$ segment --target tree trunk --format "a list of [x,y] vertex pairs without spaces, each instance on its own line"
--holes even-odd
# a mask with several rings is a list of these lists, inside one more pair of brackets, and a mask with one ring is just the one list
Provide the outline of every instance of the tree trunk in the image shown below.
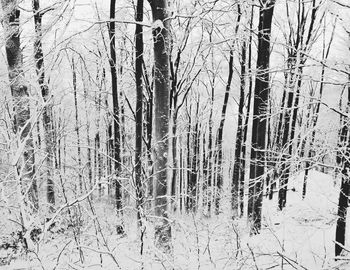
[[[318,8],[316,6],[316,0],[312,0],[311,4],[311,12],[305,12],[306,8],[310,8],[305,6],[311,2],[298,1],[297,15],[298,21],[297,29],[293,29],[289,21],[290,29],[289,45],[287,49],[288,53],[288,59],[287,59],[289,71],[287,82],[289,90],[287,109],[286,114],[290,114],[285,119],[285,131],[290,128],[290,135],[283,135],[284,137],[282,146],[287,153],[284,154],[282,158],[282,173],[280,182],[279,199],[278,197],[279,207],[281,210],[286,206],[288,181],[291,169],[291,164],[290,160],[293,150],[293,143],[295,135],[296,126],[298,113],[303,70],[304,65],[307,59],[305,54],[299,51],[308,51],[313,43],[312,38],[314,30],[314,25]],[[307,23],[309,13],[310,15],[310,22],[306,30],[306,23]],[[287,3],[287,17],[290,17],[288,6]]]
[[[284,116],[284,125],[282,141],[282,147],[283,145],[282,154],[282,173],[280,178],[278,198],[278,204],[280,211],[284,208],[286,204],[287,189],[287,185],[289,174],[289,164],[288,166],[289,156],[285,152],[289,150],[288,143],[292,143],[289,140],[291,115],[292,111],[293,100],[294,98],[293,79],[288,77],[287,82],[286,88],[288,89],[287,107]],[[288,76],[292,76],[291,74]]]
[[116,202],[116,206],[118,213],[122,213],[122,195],[121,184],[118,178],[119,176],[121,166],[120,133],[120,124],[119,107],[118,94],[117,81],[116,58],[115,33],[115,22],[113,21],[115,18],[115,6],[116,0],[110,0],[110,17],[111,21],[109,24],[110,49],[110,61],[109,59],[110,66],[112,85],[113,112],[114,126],[114,165],[116,180],[116,191],[115,196]]
[[[343,136],[345,135],[348,141],[345,154],[342,160],[342,179],[339,196],[338,207],[338,216],[336,229],[335,244],[335,256],[341,255],[345,241],[346,223],[347,209],[349,204],[350,186],[350,177],[349,173],[350,167],[350,148],[349,125],[349,119],[346,119],[345,127],[344,125],[343,130]],[[350,87],[348,87],[348,99],[347,110],[350,105]]]
[[20,12],[17,5],[17,1],[11,0],[3,0],[1,1],[3,12],[3,23],[6,43],[5,45],[11,93],[13,101],[14,123],[13,123],[15,132],[19,137],[19,143],[23,143],[24,146],[20,157],[16,164],[16,170],[19,174],[21,194],[24,195],[29,186],[28,197],[31,209],[36,212],[38,209],[38,197],[37,186],[35,176],[35,163],[33,139],[31,131],[30,112],[30,102],[28,90],[24,77],[23,64],[23,57],[20,45],[20,39],[19,20]]
[[35,60],[36,64],[36,71],[38,78],[38,83],[40,87],[42,97],[45,103],[46,103],[43,112],[43,122],[45,134],[46,158],[46,167],[47,189],[47,200],[50,205],[55,205],[55,200],[54,183],[52,179],[52,173],[54,166],[53,159],[55,149],[53,120],[52,109],[52,103],[50,99],[49,90],[48,86],[45,81],[44,57],[42,47],[42,14],[40,10],[40,5],[39,0],[33,0],[32,4],[33,8],[35,28],[34,55]]
[[[325,65],[322,66],[321,75],[321,80],[319,94],[319,101],[316,105],[316,109],[314,117],[313,116],[311,124],[313,132],[312,133],[310,145],[308,153],[308,158],[306,163],[305,170],[303,185],[302,198],[305,198],[306,194],[306,189],[308,177],[309,170],[311,166],[310,161],[310,160],[312,156],[312,149],[315,141],[316,133],[316,127],[319,115],[320,108],[325,82],[324,84],[325,70]],[[325,42],[325,38],[324,36],[323,45],[323,51],[322,55],[325,62],[328,58],[335,31],[335,28],[336,24],[334,24],[332,34],[326,50]],[[349,79],[350,81],[350,77],[349,75]]]
[[[84,78],[82,81],[83,85],[84,93],[84,97],[85,113],[86,119],[86,128],[87,140],[86,142],[88,147],[87,150],[87,157],[88,163],[87,161],[88,170],[89,188],[92,188],[93,184],[92,164],[91,142],[90,133],[90,127],[89,112],[88,101],[87,103],[88,97],[87,89]],[[83,75],[83,68],[81,72]]]
[[78,162],[78,166],[79,184],[80,192],[83,192],[83,184],[82,182],[83,180],[81,171],[82,167],[81,153],[80,138],[80,131],[79,116],[78,112],[79,112],[78,106],[77,91],[77,82],[75,65],[74,58],[72,60],[73,86],[74,99],[75,109],[75,129],[77,136],[77,146]]
[[[192,156],[192,160],[190,161],[191,156],[187,157],[190,162],[190,166],[188,166],[189,173],[188,186],[188,198],[190,203],[188,205],[188,210],[196,211],[197,207],[197,194],[198,188],[197,190],[198,182],[198,172],[199,150],[199,121],[198,117],[199,109],[199,100],[197,100],[195,117],[196,115],[193,133],[191,131],[191,123],[189,123],[189,135],[192,135],[192,146],[191,148],[193,149]],[[189,152],[190,154],[190,150],[188,150]]]
[[215,211],[217,215],[218,213],[219,215],[222,184],[223,173],[222,168],[223,150],[222,148],[223,132],[226,116],[227,105],[229,97],[233,73],[233,48],[230,49],[229,67],[229,71],[225,94],[224,96],[224,100],[222,108],[220,123],[218,129],[218,134],[216,139],[217,155],[217,186],[216,184],[217,191],[215,194]]
[[[233,173],[232,180],[232,189],[231,193],[232,199],[232,208],[234,217],[238,216],[239,198],[240,173],[242,149],[243,137],[243,111],[245,99],[245,87],[246,65],[246,42],[243,40],[241,56],[241,61],[240,88],[240,96],[238,112],[238,122],[236,136],[234,163]],[[243,184],[244,186],[244,181]]]
[[[142,184],[142,144],[143,134],[142,130],[143,122],[143,98],[142,75],[143,49],[144,49],[143,36],[143,30],[142,25],[136,23],[135,36],[136,43],[135,52],[135,70],[136,92],[136,116],[135,123],[136,121],[135,153],[135,176],[136,196],[136,200],[137,216],[138,224],[141,234],[141,248],[140,252],[142,256],[143,250],[143,241],[142,216],[143,203],[144,199]],[[143,22],[143,0],[137,0],[136,21],[138,22]]]
[[168,163],[169,133],[169,105],[170,83],[169,55],[170,35],[170,21],[168,18],[168,0],[148,0],[151,6],[154,25],[152,30],[154,49],[154,81],[154,92],[155,120],[154,124],[155,144],[155,177],[156,181],[155,186],[155,215],[159,218],[155,227],[155,242],[156,246],[166,253],[171,253],[172,249],[171,242],[171,228],[168,219],[168,206],[167,197],[168,171],[167,167]]
[[[250,114],[252,96],[253,84],[251,72],[252,64],[252,34],[251,32],[249,36],[248,57],[248,68],[250,76],[247,77],[249,77],[248,96],[247,98],[248,102],[246,108],[246,113],[244,126],[242,148],[240,162],[241,162],[240,167],[240,189],[239,193],[240,199],[240,216],[242,217],[244,213],[244,192],[245,176],[246,158],[246,154],[248,131],[248,126]],[[251,10],[250,25],[250,29],[254,28],[253,27],[254,6],[252,4]]]
[[271,26],[275,0],[262,0],[263,5],[260,9],[258,40],[258,45],[257,74],[256,78],[254,96],[253,124],[252,127],[252,146],[251,153],[250,176],[249,187],[248,210],[248,217],[252,223],[251,233],[258,233],[261,228],[261,216],[263,181],[262,177],[263,177],[265,170],[264,166],[266,125],[266,117],[267,107],[270,89],[269,88],[269,69],[270,47],[270,40]]

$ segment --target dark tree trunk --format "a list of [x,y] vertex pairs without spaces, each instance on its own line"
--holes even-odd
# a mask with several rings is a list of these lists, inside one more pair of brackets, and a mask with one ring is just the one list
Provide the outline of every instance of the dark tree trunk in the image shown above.
[[84,191],[83,190],[83,180],[81,171],[82,167],[81,153],[80,138],[80,133],[79,114],[77,92],[77,82],[75,65],[74,58],[72,60],[73,86],[74,101],[75,107],[75,129],[77,136],[77,144],[78,164],[78,168],[79,184],[80,192]]
[[[249,36],[248,57],[248,68],[250,76],[249,77],[248,96],[247,98],[248,102],[246,108],[246,113],[244,126],[243,137],[242,147],[240,161],[241,162],[240,167],[240,174],[239,172],[240,177],[239,182],[240,180],[240,188],[239,192],[240,200],[240,217],[242,217],[244,213],[244,190],[245,178],[246,156],[246,147],[248,139],[248,126],[250,115],[252,95],[253,86],[253,82],[251,73],[252,65],[252,32]],[[251,11],[250,24],[250,28],[252,31],[253,25],[254,7],[252,4]]]
[[[144,198],[142,184],[142,145],[143,133],[142,129],[143,123],[143,98],[142,75],[143,51],[144,50],[143,35],[143,30],[142,25],[138,24],[136,25],[135,34],[136,45],[135,50],[135,70],[136,92],[136,115],[135,123],[136,121],[135,153],[135,175],[136,197],[136,201],[137,215],[138,225],[141,230],[142,227],[142,212]],[[143,22],[143,0],[137,0],[136,21],[138,22]],[[140,253],[143,254],[143,231],[141,231],[141,249]]]
[[36,64],[36,71],[38,78],[38,82],[44,102],[46,102],[43,112],[43,123],[45,132],[46,160],[47,193],[47,200],[50,205],[55,205],[55,200],[54,183],[52,179],[52,173],[54,166],[53,158],[55,150],[53,119],[52,108],[52,103],[50,99],[49,90],[48,86],[45,81],[44,57],[42,47],[42,15],[40,8],[39,0],[33,0],[32,3],[34,16],[35,30],[34,52],[34,56]]
[[120,122],[119,101],[117,83],[116,55],[115,36],[115,22],[113,21],[115,18],[115,6],[116,0],[110,0],[110,17],[111,21],[109,24],[110,50],[110,61],[109,59],[111,73],[112,87],[113,110],[114,140],[114,165],[116,180],[116,192],[115,190],[116,207],[118,212],[122,214],[122,195],[121,184],[118,178],[120,172],[121,166],[121,162],[120,131]]
[[[192,102],[188,110],[188,114],[187,133],[186,131],[187,139],[186,141],[187,145],[187,153],[186,172],[187,188],[186,195],[187,193],[186,202],[186,208],[187,212],[191,210],[192,208],[192,196],[191,198],[192,191],[191,172],[192,165],[191,162],[191,151],[192,149],[191,144],[191,140],[192,120]],[[186,108],[187,106],[187,100],[186,102]]]
[[206,194],[205,192],[206,197],[208,213],[209,215],[211,214],[212,206],[213,194],[212,189],[213,169],[213,155],[214,157],[213,150],[213,114],[214,92],[214,82],[211,89],[211,97],[209,121],[208,134],[208,145],[207,158],[206,162],[207,164],[207,172],[206,177],[207,175],[206,184]]
[[[350,186],[350,177],[349,173],[350,167],[350,148],[349,125],[349,119],[346,119],[346,123],[343,128],[343,133],[347,138],[347,145],[345,154],[342,160],[342,179],[339,196],[338,207],[338,216],[336,229],[335,244],[335,256],[341,255],[345,241],[346,222],[347,210],[349,204]],[[348,87],[348,99],[347,110],[350,105],[350,87]]]
[[144,133],[146,138],[146,142],[147,164],[148,169],[147,170],[148,173],[147,178],[147,197],[153,197],[153,171],[152,148],[152,138],[153,116],[153,85],[151,85],[149,79],[145,65],[143,60],[142,62],[144,83],[145,83],[145,88],[147,91],[148,95],[145,101],[145,114]]
[[238,112],[238,122],[236,136],[234,163],[231,195],[232,197],[232,203],[233,217],[238,216],[239,200],[240,196],[239,195],[239,190],[240,180],[242,148],[244,131],[243,122],[243,113],[245,98],[245,90],[246,82],[245,84],[246,68],[246,42],[243,40],[241,56],[241,61],[240,88],[240,96]]
[[155,187],[155,215],[159,218],[155,227],[155,237],[156,247],[160,248],[163,252],[168,253],[172,252],[171,239],[171,228],[168,219],[167,185],[168,181],[167,170],[169,142],[169,105],[170,83],[169,53],[170,39],[170,21],[168,18],[168,0],[148,0],[151,6],[152,11],[153,21],[163,25],[158,25],[152,29],[154,49],[154,73],[155,77],[154,85],[155,123],[154,121],[155,147],[155,176],[156,180]]
[[[298,23],[296,29],[292,28],[290,23],[290,27],[288,53],[288,57],[287,61],[289,70],[286,81],[288,85],[289,91],[286,113],[285,120],[285,127],[284,132],[289,128],[290,135],[283,135],[283,142],[282,146],[286,152],[282,158],[282,171],[280,179],[279,202],[279,207],[281,210],[286,206],[287,196],[287,186],[292,164],[290,160],[293,150],[293,144],[295,135],[299,104],[303,70],[304,65],[307,59],[305,54],[299,51],[308,51],[312,43],[311,40],[313,36],[314,25],[318,8],[316,8],[316,1],[312,0],[311,5],[311,12],[305,12],[307,8],[306,5],[310,3],[303,1],[299,1],[297,11]],[[306,25],[308,14],[310,14],[310,21],[308,29],[306,29]],[[288,17],[289,13],[288,3],[287,4]],[[308,37],[305,40],[304,37]]]
[[6,42],[5,46],[11,92],[13,102],[14,122],[13,124],[15,133],[19,135],[20,141],[24,143],[23,153],[16,164],[16,172],[20,173],[18,175],[20,182],[20,186],[21,194],[25,196],[26,190],[29,190],[28,194],[30,207],[35,213],[38,209],[38,198],[37,185],[35,177],[35,163],[33,139],[31,131],[30,112],[30,104],[28,88],[25,84],[23,66],[23,57],[20,45],[20,39],[19,20],[20,12],[17,5],[17,1],[9,0],[3,0],[1,1],[3,12],[3,24],[6,37]]
[[[88,94],[87,89],[84,78],[82,81],[84,90],[84,102],[85,108],[86,124],[86,128],[87,140],[86,142],[88,147],[87,150],[87,158],[88,174],[89,184],[89,188],[92,188],[93,184],[93,170],[92,165],[93,167],[92,160],[92,153],[91,149],[92,145],[91,146],[90,129],[89,111],[88,102]],[[82,74],[83,74],[83,69],[81,70]]]
[[217,191],[215,195],[215,211],[217,215],[218,213],[219,215],[222,184],[222,180],[223,176],[222,167],[223,152],[222,145],[224,124],[225,124],[227,106],[230,93],[231,84],[233,75],[233,51],[232,47],[230,51],[229,66],[229,72],[224,99],[221,115],[220,123],[218,129],[218,134],[216,139],[217,155],[217,181],[216,185]]
[[267,122],[266,119],[267,107],[270,89],[269,88],[269,69],[270,47],[270,40],[271,26],[275,1],[264,0],[260,9],[258,40],[258,52],[257,67],[258,73],[256,77],[254,97],[253,123],[252,128],[252,144],[251,155],[250,176],[249,187],[248,210],[248,217],[252,223],[251,233],[258,233],[261,228],[261,216],[263,181],[262,177],[263,177],[265,170],[264,166],[265,152],[264,154],[265,146],[266,126]]
[[[188,210],[196,211],[197,207],[197,193],[198,175],[198,171],[199,149],[199,124],[198,120],[199,106],[199,100],[197,100],[196,110],[195,117],[196,115],[193,133],[191,133],[191,122],[189,122],[188,142],[190,139],[190,135],[192,135],[192,147],[188,143],[188,147],[190,147],[193,149],[192,153],[192,160],[190,155],[187,156],[190,163],[188,167],[189,172],[188,177],[189,175],[188,182]],[[187,151],[190,154],[190,150]]]
[[286,89],[290,89],[288,91],[287,107],[284,116],[284,125],[282,141],[282,146],[284,146],[284,149],[282,149],[282,173],[280,178],[278,198],[278,204],[280,211],[284,208],[286,204],[287,188],[288,179],[289,175],[289,164],[288,166],[289,157],[286,152],[289,148],[288,143],[292,143],[289,140],[291,115],[294,96],[292,84],[292,80],[290,77],[287,81]]

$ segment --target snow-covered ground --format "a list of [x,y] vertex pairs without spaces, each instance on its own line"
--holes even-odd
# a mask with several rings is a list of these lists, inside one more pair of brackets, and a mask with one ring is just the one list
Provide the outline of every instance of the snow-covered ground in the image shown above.
[[[132,210],[126,213],[124,221],[127,235],[117,235],[115,227],[120,221],[115,218],[112,206],[105,202],[96,203],[96,211],[99,224],[94,223],[94,218],[86,205],[81,208],[84,217],[79,240],[84,264],[79,259],[79,254],[72,228],[62,232],[48,233],[43,241],[36,247],[36,254],[30,254],[31,262],[18,259],[13,261],[10,266],[4,266],[0,269],[141,269],[143,264],[144,269],[222,269],[350,269],[350,265],[347,260],[334,261],[334,243],[337,203],[339,192],[339,186],[334,184],[334,177],[315,171],[311,171],[306,197],[303,201],[301,197],[303,173],[290,180],[289,188],[295,187],[295,191],[288,191],[287,206],[282,212],[277,209],[277,196],[271,201],[264,198],[263,211],[263,227],[260,235],[250,236],[246,219],[233,220],[227,215],[223,214],[209,218],[201,215],[182,215],[174,216],[172,225],[174,252],[173,260],[163,259],[153,245],[153,234],[151,223],[146,223],[146,233],[144,241],[144,253],[142,258],[139,254],[140,244],[135,219]],[[100,227],[103,235],[96,233]]]

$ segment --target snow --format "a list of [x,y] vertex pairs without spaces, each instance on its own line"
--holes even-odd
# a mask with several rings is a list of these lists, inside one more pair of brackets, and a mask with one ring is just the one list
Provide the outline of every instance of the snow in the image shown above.
[[[175,214],[172,218],[172,227],[174,254],[173,259],[163,257],[153,245],[153,231],[151,219],[145,220],[146,232],[144,240],[144,253],[142,258],[139,254],[140,246],[139,235],[137,231],[134,209],[130,208],[125,210],[124,226],[126,231],[125,235],[116,235],[116,225],[121,223],[114,213],[113,205],[106,200],[95,202],[97,216],[87,215],[88,209],[87,205],[82,204],[83,224],[80,229],[79,243],[84,255],[84,263],[79,262],[79,255],[73,235],[73,229],[68,229],[62,233],[50,233],[37,248],[36,255],[29,254],[30,262],[25,261],[21,258],[16,259],[6,268],[0,269],[141,269],[141,264],[146,269],[290,269],[350,269],[350,265],[347,260],[334,261],[334,242],[337,205],[339,186],[334,184],[334,177],[315,171],[311,171],[307,189],[306,199],[302,200],[301,194],[302,190],[303,172],[290,179],[289,188],[295,188],[295,192],[289,190],[287,207],[282,211],[277,210],[277,197],[270,201],[264,197],[263,210],[263,228],[259,235],[249,236],[249,229],[245,218],[233,220],[225,213],[218,216],[207,217],[201,214]],[[103,234],[103,239],[100,233],[95,234],[94,219],[99,221],[100,227]]]
[[162,21],[161,20],[157,20],[153,22],[152,27],[153,29],[157,29],[158,28],[163,29],[164,27],[164,25]]

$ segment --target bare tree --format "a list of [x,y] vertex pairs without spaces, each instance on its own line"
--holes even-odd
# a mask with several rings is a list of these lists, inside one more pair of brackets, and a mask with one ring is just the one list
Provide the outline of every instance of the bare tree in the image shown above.
[[[350,167],[350,148],[349,125],[349,119],[346,120],[342,129],[341,136],[343,136],[342,140],[346,137],[347,142],[345,154],[342,158],[342,178],[339,196],[338,207],[338,217],[337,221],[335,241],[336,241],[335,246],[335,255],[337,256],[341,255],[345,242],[345,234],[346,224],[347,210],[349,205],[350,185],[349,177],[350,177],[349,173]],[[347,110],[350,105],[350,87],[348,87],[347,96],[348,94],[348,99]]]
[[110,0],[110,21],[109,26],[110,48],[110,61],[109,59],[111,74],[112,86],[113,108],[114,130],[114,154],[115,166],[114,166],[116,177],[116,189],[115,193],[116,203],[116,207],[119,212],[122,210],[122,197],[121,184],[118,179],[119,174],[121,166],[120,143],[121,136],[120,135],[120,115],[119,108],[118,91],[117,80],[116,57],[115,30],[115,21],[114,23],[115,15],[115,6],[116,0]]
[[28,190],[29,201],[32,210],[36,211],[38,208],[38,197],[37,186],[35,176],[35,162],[33,140],[31,131],[30,110],[30,103],[28,89],[24,76],[23,65],[23,57],[21,47],[19,22],[20,12],[17,1],[13,0],[2,0],[1,2],[4,15],[3,22],[6,38],[6,53],[11,93],[13,100],[14,123],[13,124],[15,133],[19,136],[18,147],[17,151],[21,151],[21,154],[16,162],[16,170],[17,174],[20,179],[20,183],[21,195],[27,196],[26,190]]
[[53,161],[55,144],[54,139],[54,130],[53,123],[52,104],[49,88],[45,80],[45,75],[44,58],[42,46],[42,18],[43,14],[40,8],[40,4],[39,0],[33,0],[32,3],[34,16],[35,30],[34,52],[34,56],[36,64],[36,71],[38,78],[37,80],[40,88],[42,97],[45,103],[45,106],[43,112],[43,122],[45,134],[46,158],[46,166],[47,188],[47,199],[48,203],[52,205],[55,204],[55,200],[54,183],[52,179],[52,170],[54,166]]
[[155,68],[154,73],[154,98],[155,120],[154,124],[155,144],[155,182],[155,214],[159,219],[155,228],[155,236],[156,246],[167,253],[171,252],[171,228],[168,219],[167,185],[168,181],[168,168],[167,170],[169,144],[168,140],[169,128],[169,104],[170,82],[169,54],[170,38],[170,21],[168,15],[168,0],[148,0],[152,9],[153,23],[153,30],[152,28],[154,51],[154,64]]
[[263,178],[265,169],[264,166],[265,152],[266,118],[267,107],[270,89],[269,88],[270,37],[272,20],[275,2],[274,0],[263,0],[261,3],[259,15],[258,50],[257,69],[257,73],[255,85],[254,98],[253,120],[252,129],[252,144],[251,155],[250,176],[249,187],[248,210],[248,217],[252,223],[252,233],[258,233],[261,228],[261,212],[262,202]]
[[[142,218],[144,198],[142,183],[142,146],[143,134],[142,130],[143,122],[143,98],[142,75],[143,53],[144,49],[143,36],[143,28],[141,24],[136,24],[135,35],[136,44],[135,49],[135,70],[136,92],[136,102],[135,119],[136,124],[135,151],[135,175],[136,197],[137,218],[140,231],[140,238],[141,243],[140,254],[143,255],[143,239],[144,231],[142,227]],[[136,8],[136,22],[143,22],[143,0],[138,0]]]

